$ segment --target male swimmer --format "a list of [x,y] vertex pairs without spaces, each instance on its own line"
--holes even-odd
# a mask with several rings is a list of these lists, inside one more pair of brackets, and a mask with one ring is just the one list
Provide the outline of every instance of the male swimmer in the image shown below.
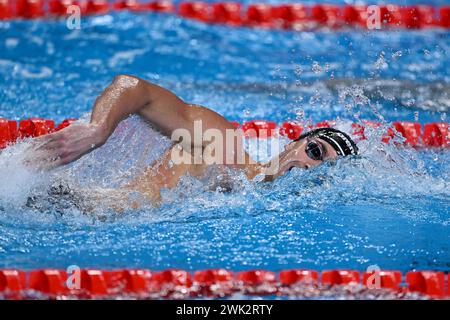
[[[174,132],[188,133],[184,135],[176,135],[180,139],[149,167],[143,169],[142,173],[131,182],[124,186],[122,190],[135,191],[147,195],[153,203],[158,203],[161,197],[160,190],[164,188],[170,189],[175,187],[181,177],[188,174],[197,177],[202,176],[210,164],[203,155],[210,142],[201,138],[197,140],[198,130],[196,123],[201,123],[201,136],[211,129],[224,135],[235,130],[234,126],[219,114],[205,107],[186,103],[170,91],[134,76],[119,75],[113,81],[95,101],[89,124],[74,124],[60,131],[35,139],[34,148],[34,160],[49,167],[55,167],[71,163],[104,144],[121,121],[134,114],[141,116],[160,132],[173,140]],[[242,143],[227,144],[225,139],[218,140],[224,146],[216,146],[215,152],[222,153],[224,161],[216,166],[220,168],[235,168],[243,171],[249,180],[262,175],[265,181],[272,181],[294,167],[306,169],[315,167],[330,159],[357,154],[358,148],[352,139],[345,133],[331,128],[319,128],[306,133],[290,143],[276,158],[276,166],[273,166],[275,160],[265,163],[254,162],[243,149]],[[188,154],[190,161],[178,162],[173,160],[174,155],[178,155],[181,151]]]

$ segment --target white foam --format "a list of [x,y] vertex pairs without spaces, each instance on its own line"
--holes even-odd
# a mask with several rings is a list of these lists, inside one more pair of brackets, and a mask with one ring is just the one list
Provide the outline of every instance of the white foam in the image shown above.
[[11,146],[3,150],[0,154],[0,204],[4,206],[9,206],[16,207],[24,205],[30,193],[48,183],[45,173],[39,172],[24,164],[24,160],[28,154],[26,151],[29,145],[29,139]]

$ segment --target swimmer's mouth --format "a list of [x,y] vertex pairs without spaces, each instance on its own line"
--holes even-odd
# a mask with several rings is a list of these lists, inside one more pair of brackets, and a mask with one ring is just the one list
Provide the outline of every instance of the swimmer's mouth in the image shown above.
[[297,166],[293,165],[289,167],[288,167],[285,172],[286,173],[288,173],[293,170],[293,169]]

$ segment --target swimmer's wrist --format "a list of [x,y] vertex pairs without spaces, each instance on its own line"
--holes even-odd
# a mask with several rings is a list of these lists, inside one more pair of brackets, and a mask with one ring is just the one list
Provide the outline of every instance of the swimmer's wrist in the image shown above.
[[95,139],[95,144],[96,146],[100,146],[104,144],[107,140],[110,135],[109,131],[106,125],[101,123],[92,123],[90,124],[93,129],[95,133],[94,135]]

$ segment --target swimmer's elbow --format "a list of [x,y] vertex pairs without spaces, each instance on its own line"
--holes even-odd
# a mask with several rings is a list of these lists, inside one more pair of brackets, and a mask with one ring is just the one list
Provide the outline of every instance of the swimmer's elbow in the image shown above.
[[140,78],[136,76],[125,74],[121,74],[115,76],[112,82],[113,86],[120,88],[124,92],[139,100],[140,104],[146,104],[150,102],[152,97],[152,84],[147,81]]
[[120,74],[115,76],[112,82],[114,84],[122,86],[129,87],[136,85],[141,79],[135,76],[131,75],[124,74]]

